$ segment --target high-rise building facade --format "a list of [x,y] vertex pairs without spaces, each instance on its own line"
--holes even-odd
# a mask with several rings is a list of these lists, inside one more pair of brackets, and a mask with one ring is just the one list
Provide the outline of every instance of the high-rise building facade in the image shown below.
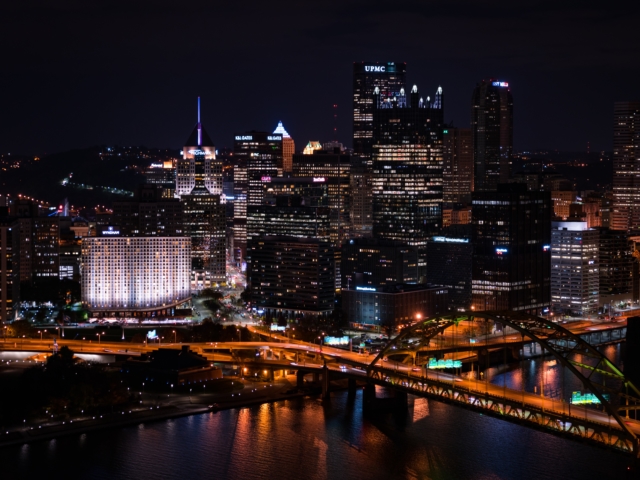
[[200,99],[198,96],[198,121],[187,141],[182,152],[182,158],[177,161],[176,182],[176,196],[180,197],[191,193],[199,180],[210,194],[217,195],[222,195],[222,162],[217,160],[215,147],[210,137],[204,129],[200,120]]
[[415,284],[418,280],[418,253],[416,248],[391,240],[367,238],[359,238],[347,241],[342,246],[342,262],[341,269],[343,289],[354,289],[358,287],[371,287],[375,288],[386,285],[395,284]]
[[353,142],[354,154],[361,155],[370,160],[372,156],[374,111],[376,107],[373,91],[377,88],[379,92],[379,98],[384,100],[397,97],[405,86],[406,80],[406,62],[389,62],[385,63],[369,62],[354,62],[353,69]]
[[353,156],[350,175],[351,210],[350,214],[351,226],[351,234],[353,238],[366,237],[371,237],[373,229],[373,203],[372,180],[372,171],[363,158],[359,156]]
[[632,294],[632,279],[633,263],[632,250],[628,235],[626,231],[617,230],[606,228],[599,228],[599,248],[600,296],[608,296]]
[[611,228],[615,230],[628,230],[640,227],[640,101],[615,102],[614,113],[613,166],[614,170],[613,179],[613,193],[614,197]]
[[164,198],[162,186],[154,184],[143,184],[136,190],[134,201],[121,201],[113,203],[112,224],[118,227],[121,235],[126,236],[183,236],[183,203],[176,198]]
[[264,132],[252,131],[235,135],[234,148],[234,224],[233,228],[234,256],[238,263],[245,258],[247,246],[247,206],[260,206],[263,202],[263,183],[278,176],[278,165],[283,166],[283,135]]
[[453,232],[441,235],[433,236],[427,247],[427,283],[441,287],[445,287],[448,291],[449,300],[452,307],[458,310],[466,310],[471,306],[473,247],[470,237],[471,230],[470,225],[466,225],[467,228],[456,227],[449,230]]
[[561,314],[568,314],[576,316],[585,316],[597,314],[599,302],[599,232],[595,229],[588,228],[587,222],[579,219],[570,218],[564,221],[553,221],[551,232],[551,310]]
[[0,212],[0,329],[9,320],[12,318],[13,308],[13,275],[12,268],[13,258],[12,229],[13,219],[4,216]]
[[282,135],[282,165],[278,165],[278,176],[282,176],[284,172],[285,173],[291,172],[292,168],[292,158],[295,152],[295,143],[292,138],[284,128],[281,120],[272,134],[278,134]]
[[[391,99],[382,99],[376,90],[374,100],[378,106],[374,111],[374,134],[372,178],[373,213],[373,236],[400,241],[424,250],[428,240],[442,226],[443,174],[442,141],[443,130],[442,89],[438,89],[433,101],[428,97],[424,101],[414,84],[408,102],[403,88],[398,96]],[[425,258],[422,254],[419,267],[421,279],[420,283],[424,282]]]
[[206,288],[215,283],[224,281],[226,277],[226,227],[223,188],[222,161],[216,158],[216,148],[200,122],[200,99],[198,99],[198,121],[183,150],[183,158],[178,161],[176,187],[176,194],[182,202],[183,216],[182,227],[185,235],[191,238],[192,271],[191,276],[191,284],[194,289]]
[[479,83],[474,90],[472,100],[471,122],[473,139],[474,191],[495,191],[499,183],[505,183],[509,181],[513,150],[513,99],[508,82],[492,79]]
[[474,248],[472,272],[472,308],[476,310],[519,310],[537,314],[542,313],[550,304],[550,235],[552,208],[549,192],[529,192],[525,184],[498,184],[496,191],[474,191],[472,203],[472,241]]
[[443,131],[443,201],[445,204],[458,203],[470,203],[473,186],[473,158],[472,135],[471,129],[450,127],[445,127]]
[[331,241],[336,248],[345,240],[350,238],[351,222],[350,218],[351,206],[351,188],[350,183],[351,159],[349,155],[321,150],[317,150],[311,155],[297,154],[293,156],[292,183],[303,178],[308,182],[326,185],[328,198],[327,206],[330,207],[332,222],[332,232]]
[[259,310],[263,310],[268,318],[281,315],[287,318],[296,318],[306,315],[325,315],[333,312],[335,299],[334,284],[333,249],[328,242],[305,238],[264,236],[251,244],[251,266],[248,276],[252,305]]
[[140,316],[171,315],[171,310],[190,298],[190,274],[191,266],[190,239],[185,237],[90,237],[83,240],[82,249],[82,300],[84,307],[97,316]]

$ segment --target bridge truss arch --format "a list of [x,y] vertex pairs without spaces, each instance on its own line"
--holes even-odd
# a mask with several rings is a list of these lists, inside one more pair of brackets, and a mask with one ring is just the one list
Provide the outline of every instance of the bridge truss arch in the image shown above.
[[[368,366],[368,376],[376,377],[380,362],[390,355],[404,355],[413,357],[413,362],[443,351],[431,346],[431,341],[439,334],[463,321],[475,322],[479,320],[486,323],[491,322],[509,327],[522,335],[522,345],[525,341],[539,344],[543,350],[552,356],[581,382],[586,392],[596,396],[604,410],[615,422],[633,444],[638,445],[638,437],[630,429],[620,415],[617,408],[608,399],[610,395],[615,395],[622,401],[631,399],[637,403],[640,392],[609,359],[587,342],[561,325],[542,318],[522,312],[508,311],[483,311],[465,315],[454,314],[437,316],[419,321],[403,330],[385,346]],[[509,344],[492,343],[484,345],[475,345],[474,349],[483,348],[488,349],[503,348]],[[470,345],[460,345],[459,350],[471,349]],[[602,384],[595,381],[598,375],[605,380]],[[606,385],[606,378],[615,380],[612,384]],[[629,393],[638,397],[630,397]]]

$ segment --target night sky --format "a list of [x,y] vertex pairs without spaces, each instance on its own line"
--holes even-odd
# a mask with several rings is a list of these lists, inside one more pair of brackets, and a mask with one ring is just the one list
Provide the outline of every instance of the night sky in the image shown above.
[[613,101],[640,99],[640,43],[637,32],[640,21],[640,2],[558,1],[343,0],[338,2],[309,0],[260,2],[205,0],[45,1],[4,1],[0,7],[0,152],[43,154],[100,144],[135,145],[181,148],[196,121],[196,96],[202,96],[203,124],[218,147],[232,146],[234,133],[250,130],[272,130],[281,119],[300,150],[309,139],[332,140],[333,104],[338,103],[337,139],[351,146],[352,61],[407,61],[408,84],[416,83],[424,96],[432,96],[439,84],[445,92],[445,119],[459,126],[469,126],[471,93],[477,81],[491,77],[510,82],[514,98],[514,150],[545,148],[584,151],[589,140],[593,150],[611,150]]

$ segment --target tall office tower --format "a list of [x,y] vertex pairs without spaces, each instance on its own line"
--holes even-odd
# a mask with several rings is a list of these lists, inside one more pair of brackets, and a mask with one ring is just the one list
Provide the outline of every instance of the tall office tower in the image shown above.
[[20,282],[29,282],[40,279],[59,278],[59,217],[36,217],[34,218],[17,218],[13,226],[12,235],[14,254],[14,273]]
[[246,226],[247,212],[247,205],[258,206],[262,205],[263,188],[262,183],[278,176],[278,165],[282,165],[283,135],[264,132],[251,131],[246,133],[235,135],[234,150],[234,225],[233,229],[234,251],[234,257],[237,262],[242,262],[245,258],[247,246]]
[[626,231],[622,231],[605,228],[599,228],[599,249],[600,297],[609,296],[630,294],[632,291],[632,281],[633,259],[631,245]]
[[353,142],[354,154],[364,156],[366,161],[370,161],[373,153],[372,147],[374,139],[373,134],[374,111],[376,107],[373,90],[377,89],[380,93],[379,99],[384,100],[399,96],[401,89],[405,88],[406,62],[389,62],[385,63],[363,62],[354,62],[353,77]]
[[183,195],[181,200],[184,211],[183,235],[190,237],[192,244],[191,248],[192,262],[192,289],[197,290],[211,287],[226,280],[226,236],[225,205],[221,201],[221,195],[197,194],[190,195]]
[[354,289],[358,287],[370,287],[375,288],[386,285],[401,284],[416,284],[418,279],[418,255],[416,249],[400,242],[382,239],[358,238],[345,242],[342,246],[342,263],[341,268],[343,289]]
[[443,175],[442,141],[443,131],[442,88],[438,88],[434,101],[427,97],[426,101],[418,94],[418,89],[414,84],[410,96],[410,102],[406,101],[404,89],[400,91],[397,97],[383,99],[377,89],[373,99],[377,106],[374,110],[372,190],[373,196],[373,236],[395,240],[417,247],[420,251],[419,270],[419,283],[423,283],[426,268],[425,247],[430,237],[436,233],[441,225],[443,193],[442,189]]
[[599,302],[599,232],[595,229],[588,228],[587,222],[574,218],[569,218],[565,221],[553,221],[551,231],[551,308],[554,312],[579,316],[585,316],[597,314]]
[[351,234],[353,238],[368,237],[372,236],[373,222],[373,203],[372,180],[372,174],[371,170],[364,160],[359,156],[353,156],[350,177],[351,205],[351,211],[350,215],[351,225]]
[[329,207],[318,205],[307,205],[304,197],[297,195],[277,195],[272,203],[256,207],[249,207],[247,222],[247,241],[248,247],[265,236],[290,236],[300,238],[312,238],[329,242],[331,228]]
[[145,171],[145,177],[146,183],[156,185],[162,187],[162,196],[165,198],[175,198],[176,176],[176,168],[177,160],[174,159],[161,162],[152,163]]
[[198,97],[198,121],[183,150],[183,158],[178,161],[177,172],[176,194],[183,204],[183,234],[191,237],[192,275],[191,279],[192,289],[208,288],[213,284],[224,281],[226,277],[226,237],[225,212],[222,187],[222,162],[216,158],[215,146],[200,123],[200,101]]
[[615,230],[627,230],[640,227],[640,101],[632,102],[615,102],[614,115],[613,166],[614,170],[613,181],[613,187],[614,201],[611,228]]
[[291,181],[301,178],[307,178],[313,183],[326,184],[328,192],[328,201],[327,205],[330,209],[332,226],[331,241],[334,247],[339,247],[346,239],[350,238],[351,222],[350,218],[351,202],[350,172],[351,168],[351,157],[338,151],[315,150],[312,155],[297,154],[293,156],[292,177]]
[[176,182],[176,196],[180,197],[191,193],[196,185],[197,179],[201,180],[209,194],[222,195],[222,163],[216,159],[216,152],[214,144],[204,129],[200,120],[200,97],[198,97],[198,121],[186,143],[182,153],[183,157],[177,161]]
[[190,299],[189,277],[190,271],[190,239],[185,237],[91,237],[83,239],[82,252],[82,303],[95,316],[143,317],[172,315],[175,308]]
[[278,166],[278,176],[283,176],[283,173],[291,172],[292,166],[292,158],[295,152],[295,142],[284,128],[281,120],[273,133],[282,135],[282,164]]
[[433,236],[427,247],[427,279],[428,283],[436,286],[445,287],[448,291],[450,303],[453,308],[459,310],[468,310],[471,304],[472,290],[472,277],[473,245],[471,241],[471,225],[456,225],[445,229],[441,235]]
[[[12,229],[13,219],[4,215],[0,211],[0,329],[8,320],[12,319],[13,307],[13,284],[12,261],[13,254],[12,235]],[[5,213],[9,210],[5,208]]]
[[509,181],[513,147],[513,100],[508,82],[504,82],[491,79],[487,81],[483,80],[473,91],[471,118],[473,141],[474,179],[474,191],[495,191],[499,183],[505,183]]
[[126,236],[183,236],[183,204],[180,200],[173,198],[165,198],[163,194],[164,190],[159,184],[144,184],[139,186],[135,193],[134,201],[121,201],[113,203],[113,213],[111,217],[112,224],[117,227],[121,235]]
[[520,310],[535,314],[539,314],[550,305],[550,234],[552,207],[549,192],[529,192],[525,184],[499,184],[496,191],[474,191],[472,199],[472,239],[474,250],[472,272],[472,308],[476,310]]
[[268,319],[277,318],[293,319],[308,316],[328,315],[333,311],[335,295],[334,288],[333,248],[327,242],[313,239],[289,237],[266,236],[251,244],[251,267],[248,277],[252,306],[264,311]]
[[577,199],[577,192],[569,190],[561,191],[553,190],[555,191],[551,191],[551,195],[554,213],[554,216],[566,220],[570,215],[570,207]]
[[443,130],[443,161],[444,165],[443,178],[443,202],[446,204],[457,203],[470,203],[473,186],[473,160],[472,137],[471,129],[450,127]]
[[[337,197],[343,194],[340,184],[345,184],[345,178],[333,177],[291,177],[265,179],[263,206],[249,206],[247,214],[247,249],[250,250],[251,245],[266,235],[285,235],[327,241],[333,247],[337,247],[340,230],[340,211],[334,206],[343,203]],[[336,291],[340,291],[340,248],[333,248],[335,259],[334,265],[336,270]],[[248,252],[247,257],[247,268],[250,268],[251,260]]]

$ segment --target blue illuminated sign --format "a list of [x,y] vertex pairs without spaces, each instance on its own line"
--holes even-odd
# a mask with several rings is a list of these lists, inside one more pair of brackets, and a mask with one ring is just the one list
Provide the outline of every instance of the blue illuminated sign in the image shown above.
[[280,141],[282,140],[282,136],[278,135],[270,135],[272,136],[267,136],[267,140],[270,141]]
[[493,83],[492,81],[492,86],[503,87],[507,87],[509,86],[508,82],[506,82],[494,81]]
[[469,243],[469,239],[459,238],[453,238],[441,236],[435,236],[431,239],[436,242],[455,243]]
[[495,250],[497,255],[503,255],[503,254],[508,252],[508,249],[504,248],[496,248]]
[[249,140],[253,140],[253,137],[250,135],[246,135],[242,136],[235,136],[235,140],[238,141]]
[[376,290],[376,288],[370,287],[356,287],[356,290],[360,291],[364,291],[375,292]]

